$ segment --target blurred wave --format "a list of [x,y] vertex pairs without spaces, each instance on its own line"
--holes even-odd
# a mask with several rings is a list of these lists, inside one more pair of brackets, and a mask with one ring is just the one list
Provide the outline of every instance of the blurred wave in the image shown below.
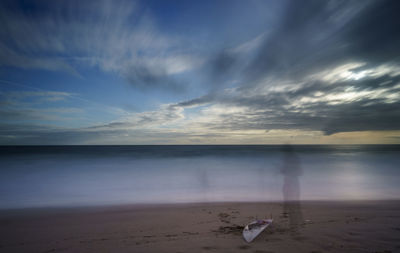
[[231,146],[219,146],[0,146],[0,208],[10,208],[52,206],[77,206],[137,203],[162,203],[228,201],[337,200],[364,199],[398,199],[400,195],[399,179],[400,145],[331,146],[293,145],[289,153],[281,145]]

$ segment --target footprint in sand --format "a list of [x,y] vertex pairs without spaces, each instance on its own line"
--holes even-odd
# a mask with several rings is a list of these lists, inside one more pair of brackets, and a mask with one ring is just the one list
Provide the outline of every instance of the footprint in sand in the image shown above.
[[215,250],[218,248],[214,246],[205,246],[203,247],[202,248],[202,249],[207,250]]
[[219,213],[218,216],[221,222],[228,223],[230,223],[230,219],[231,219],[230,215],[227,213]]
[[252,247],[248,245],[242,245],[238,247],[239,249],[244,250],[249,249]]

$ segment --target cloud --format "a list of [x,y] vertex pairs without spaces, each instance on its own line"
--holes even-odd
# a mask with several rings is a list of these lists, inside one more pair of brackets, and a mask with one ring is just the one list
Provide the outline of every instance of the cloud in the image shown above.
[[[0,109],[0,115],[1,119],[0,126],[0,142],[3,145],[17,145],[23,143],[27,145],[34,144],[46,145],[63,144],[99,144],[104,143],[108,144],[129,143],[134,139],[136,143],[140,143],[144,144],[152,142],[167,142],[172,141],[171,138],[185,135],[174,130],[174,125],[184,118],[183,112],[183,108],[172,105],[163,105],[157,110],[138,113],[129,113],[115,121],[109,123],[92,125],[88,127],[71,127],[43,124],[44,121],[71,120],[76,120],[87,113],[76,108],[64,108],[58,107],[50,108],[36,108],[28,109],[16,106],[18,101],[17,100],[15,105],[11,108]],[[34,96],[38,96],[53,92],[33,92]],[[29,95],[27,94],[22,95],[23,98]]]
[[[322,131],[327,134],[351,131],[378,130],[399,130],[399,111],[400,51],[397,46],[400,42],[399,21],[396,17],[400,7],[396,1],[307,1],[303,2],[289,1],[283,18],[275,30],[258,39],[252,48],[255,53],[241,55],[232,50],[223,49],[211,66],[214,72],[212,76],[223,78],[222,82],[239,77],[239,84],[233,89],[226,89],[178,103],[182,107],[191,107],[206,105],[222,109],[213,116],[213,121],[202,123],[205,127],[216,129],[246,130],[251,129],[294,129]],[[234,113],[228,113],[231,108],[239,108]]]
[[[1,119],[0,123],[9,122],[22,122],[35,121],[39,122],[46,121],[67,121],[72,119],[72,116],[76,116],[81,114],[85,111],[80,108],[75,107],[55,106],[54,103],[66,102],[75,96],[75,94],[66,92],[46,91],[10,91],[4,92],[0,92],[0,104],[2,105],[0,109],[0,117]],[[53,106],[47,107],[48,104],[52,104]]]
[[108,124],[103,125],[99,125],[88,128],[91,129],[146,129],[154,127],[159,127],[166,126],[184,118],[183,112],[183,108],[178,106],[165,104],[161,106],[156,110],[152,111],[148,111],[137,113],[132,113],[126,116],[118,121],[112,122]]
[[[136,5],[123,1],[116,4],[106,1],[95,7],[90,2],[82,5],[82,13],[69,2],[36,16],[3,8],[2,17],[5,29],[0,32],[1,65],[68,71],[79,71],[80,66],[97,67],[104,71],[118,74],[138,89],[161,89],[178,92],[184,90],[187,83],[183,82],[179,75],[193,71],[189,77],[212,85],[211,92],[190,99],[168,103],[144,112],[126,113],[116,119],[73,129],[42,126],[29,130],[27,126],[12,127],[8,121],[2,131],[1,143],[17,143],[17,138],[23,138],[28,143],[34,143],[42,138],[49,143],[94,143],[98,140],[108,143],[176,143],[184,139],[196,142],[212,141],[206,138],[222,140],[246,138],[256,142],[261,136],[274,135],[277,141],[285,135],[313,136],[309,138],[325,138],[345,132],[374,131],[395,131],[400,129],[400,31],[400,21],[397,17],[400,5],[395,1],[288,1],[283,16],[265,31],[261,31],[247,41],[228,47],[221,41],[221,48],[212,47],[196,51],[181,39],[158,31],[150,15],[139,12]],[[42,96],[19,93],[19,97],[10,94],[1,103],[19,111],[6,110],[2,112],[4,118],[11,117],[21,118],[35,113],[11,105],[16,102],[21,105],[28,96]],[[49,102],[66,99],[68,95],[47,93],[41,97]],[[28,34],[31,39],[28,43],[25,39]],[[203,87],[195,87],[201,90],[208,90]]]
[[8,92],[0,92],[0,96],[2,100],[5,99],[14,100],[18,99],[19,100],[32,97],[39,98],[46,100],[52,101],[63,100],[75,95],[75,94],[67,92],[51,91],[10,91]]
[[[400,41],[400,35],[397,28],[400,24],[395,14],[399,11],[399,4],[395,1],[315,1],[311,0],[302,2],[294,1],[288,1],[286,9],[279,24],[270,32],[260,37],[255,37],[252,49],[253,53],[247,55],[247,59],[241,54],[226,54],[226,49],[221,50],[220,56],[213,67],[214,72],[224,75],[232,70],[242,78],[243,86],[251,86],[256,85],[264,79],[272,76],[276,78],[287,78],[300,79],[313,73],[348,62],[365,62],[369,64],[381,64],[385,62],[394,64],[398,63],[400,54],[397,46]],[[240,62],[240,66],[233,64],[235,62]],[[238,69],[240,73],[236,73]]]
[[78,75],[81,68],[90,67],[97,67],[106,72],[116,73],[127,80],[131,85],[140,89],[150,89],[179,90],[183,88],[183,84],[176,81],[174,75],[189,71],[200,63],[178,38],[161,32],[157,29],[149,12],[141,12],[145,9],[132,1],[120,1],[102,1],[98,2],[86,1],[60,1],[56,4],[37,2],[31,3],[34,9],[31,13],[25,12],[21,7],[22,3],[18,1],[5,1],[0,7],[2,26],[0,33],[0,66],[10,66],[28,69],[41,69],[53,71],[62,71]]
[[292,80],[274,79],[256,89],[229,89],[176,104],[187,109],[207,105],[203,112],[204,116],[210,120],[198,120],[203,129],[260,130],[274,130],[285,129],[315,131],[322,131],[328,135],[340,132],[376,130],[396,130],[400,128],[399,114],[400,110],[400,67],[390,66],[384,64],[370,68],[361,68],[362,65],[344,64],[333,69],[340,69],[342,75],[337,75],[333,72],[326,70],[308,76],[294,84]]
[[175,92],[183,91],[185,87],[180,83],[172,78],[171,79],[167,73],[167,69],[159,66],[155,66],[151,67],[143,64],[139,64],[128,67],[124,72],[124,75],[128,82],[137,87],[143,90],[162,89],[170,91],[177,91]]
[[[0,142],[4,145],[19,145],[22,140],[25,145],[36,144],[44,145],[69,144],[131,144],[133,140],[138,144],[161,143],[176,143],[176,138],[181,138],[188,135],[184,133],[177,131],[169,127],[178,121],[183,119],[182,108],[170,105],[165,105],[158,110],[139,113],[134,113],[111,123],[96,125],[90,127],[70,128],[46,125],[14,123],[4,123],[0,124]],[[15,115],[18,117],[22,115]]]

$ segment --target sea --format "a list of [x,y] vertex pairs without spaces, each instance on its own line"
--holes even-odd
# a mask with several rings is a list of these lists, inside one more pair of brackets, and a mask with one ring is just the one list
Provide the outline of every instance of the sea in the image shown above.
[[400,145],[209,145],[133,145],[131,146],[0,146],[0,209],[43,207],[61,207],[136,204],[213,202],[238,202],[297,200],[394,200],[400,198]]

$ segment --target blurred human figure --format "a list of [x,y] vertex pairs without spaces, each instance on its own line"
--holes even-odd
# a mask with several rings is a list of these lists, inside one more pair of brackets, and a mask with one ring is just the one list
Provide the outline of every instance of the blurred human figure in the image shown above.
[[200,189],[202,196],[202,200],[203,202],[207,202],[208,200],[208,196],[209,186],[209,182],[207,170],[204,168],[199,168],[198,173],[198,178],[200,185]]
[[289,226],[292,232],[297,232],[298,227],[303,221],[303,220],[300,202],[300,183],[299,178],[302,174],[302,171],[299,158],[295,153],[291,145],[285,145],[283,148],[283,162],[282,166],[280,170],[283,175],[283,186],[282,190],[284,203],[283,204],[283,213],[284,217],[289,219]]

